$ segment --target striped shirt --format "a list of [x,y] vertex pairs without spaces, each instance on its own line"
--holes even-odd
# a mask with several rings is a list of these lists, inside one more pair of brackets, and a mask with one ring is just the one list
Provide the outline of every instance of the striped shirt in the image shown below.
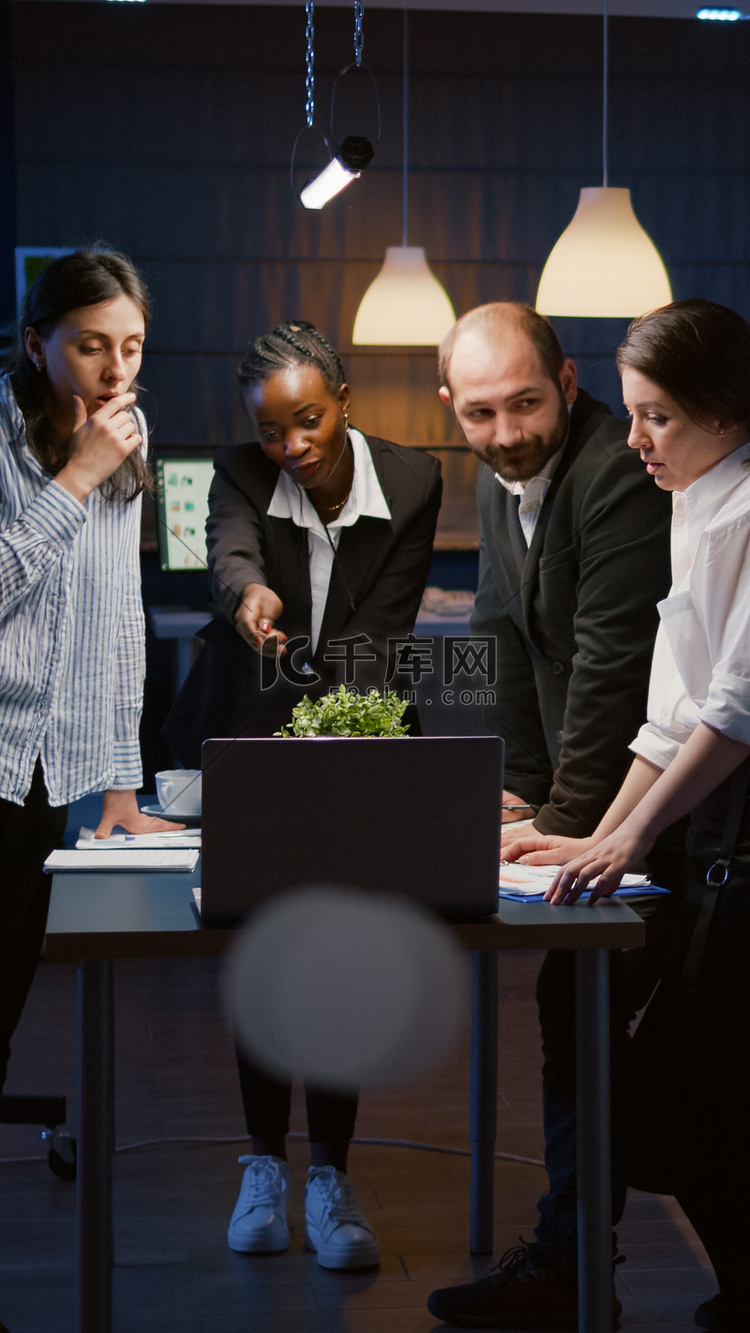
[[[41,758],[50,805],[63,805],[91,791],[137,788],[143,783],[138,735],[145,670],[145,639],[139,564],[140,502],[107,501],[97,488],[82,504],[45,472],[26,442],[24,422],[7,375],[0,379],[0,797],[21,805],[28,793],[37,757]],[[145,440],[145,422],[138,411],[138,428]]]

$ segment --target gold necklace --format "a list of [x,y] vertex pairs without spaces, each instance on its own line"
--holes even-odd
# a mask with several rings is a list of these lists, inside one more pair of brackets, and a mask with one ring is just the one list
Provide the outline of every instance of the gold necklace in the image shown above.
[[351,494],[351,487],[349,491],[342,501],[334,505],[321,505],[320,508],[324,511],[330,513],[334,513],[342,509],[348,500]]

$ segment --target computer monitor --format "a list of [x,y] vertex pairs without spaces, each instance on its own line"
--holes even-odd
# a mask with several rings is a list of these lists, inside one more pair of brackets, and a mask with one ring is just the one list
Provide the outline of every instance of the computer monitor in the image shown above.
[[212,458],[205,455],[161,456],[154,461],[158,490],[158,545],[161,569],[168,571],[206,569],[206,550],[205,525],[208,512],[208,494],[214,471]]

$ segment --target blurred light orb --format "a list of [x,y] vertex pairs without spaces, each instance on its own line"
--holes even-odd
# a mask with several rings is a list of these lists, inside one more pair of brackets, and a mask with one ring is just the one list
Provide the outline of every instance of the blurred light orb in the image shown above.
[[296,887],[267,901],[238,932],[227,960],[224,977],[225,999],[238,1045],[248,1056],[282,1079],[297,1077],[328,1088],[384,1087],[412,1078],[438,1061],[453,1041],[466,1004],[466,968],[448,927],[424,908],[404,898],[331,884]]

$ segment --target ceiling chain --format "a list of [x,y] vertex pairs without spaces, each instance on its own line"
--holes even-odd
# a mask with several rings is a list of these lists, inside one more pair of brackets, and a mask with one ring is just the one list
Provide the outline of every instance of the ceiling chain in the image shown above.
[[305,109],[307,126],[312,128],[314,119],[314,0],[306,0],[305,8],[306,18],[306,71],[305,84],[306,96]]
[[363,0],[354,0],[354,16],[355,20],[354,41],[355,62],[357,66],[361,66],[364,42],[363,29],[363,22],[364,4]]

